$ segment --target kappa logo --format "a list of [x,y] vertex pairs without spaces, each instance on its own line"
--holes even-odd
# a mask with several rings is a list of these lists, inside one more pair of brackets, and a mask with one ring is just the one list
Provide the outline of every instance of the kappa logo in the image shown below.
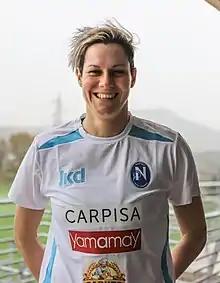
[[137,162],[132,166],[131,171],[131,179],[135,186],[140,188],[144,188],[145,187],[149,184],[151,177],[151,173],[149,168],[146,163],[141,162]]
[[109,258],[103,258],[93,263],[89,266],[88,271],[84,273],[83,280],[84,283],[97,283],[101,282],[106,283],[110,283],[114,282],[119,283],[125,283],[126,279],[125,280],[125,276],[126,275],[121,272],[119,266],[114,262],[107,259]]

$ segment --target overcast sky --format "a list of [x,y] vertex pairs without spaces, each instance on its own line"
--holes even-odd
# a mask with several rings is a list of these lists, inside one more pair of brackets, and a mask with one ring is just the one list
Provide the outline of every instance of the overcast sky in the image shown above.
[[67,58],[69,41],[74,30],[78,27],[97,23],[107,18],[114,17],[129,30],[139,35],[140,39],[139,49],[136,55],[136,64],[138,71],[137,85],[132,91],[130,102],[131,109],[165,108],[170,109],[182,116],[197,122],[220,129],[220,104],[219,100],[220,88],[220,13],[209,5],[203,0],[178,0],[157,1],[153,0],[137,1],[126,0],[96,1],[82,0],[78,1],[70,0],[0,0],[0,94],[1,98],[0,107],[0,125],[34,125],[51,124],[55,98],[61,92],[65,111],[64,120],[75,118],[85,110],[79,87],[73,74],[68,66]]

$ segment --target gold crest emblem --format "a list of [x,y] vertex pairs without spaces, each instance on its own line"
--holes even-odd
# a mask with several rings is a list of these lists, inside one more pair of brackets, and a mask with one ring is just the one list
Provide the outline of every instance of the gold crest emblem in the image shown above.
[[125,283],[125,276],[120,270],[118,266],[115,262],[111,261],[110,262],[107,258],[103,258],[93,263],[89,266],[88,270],[85,274],[84,272],[83,281],[85,283]]

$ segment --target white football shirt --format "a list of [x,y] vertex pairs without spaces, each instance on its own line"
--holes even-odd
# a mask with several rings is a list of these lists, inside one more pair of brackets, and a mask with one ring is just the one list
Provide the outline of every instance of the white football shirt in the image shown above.
[[29,149],[17,173],[9,193],[10,199],[20,206],[32,209],[44,209],[50,200],[52,212],[52,220],[40,273],[40,283],[98,283],[102,282],[111,283],[174,283],[174,275],[168,237],[169,225],[169,202],[176,206],[188,204],[192,201],[192,197],[200,195],[196,166],[189,147],[180,134],[164,126],[131,115],[130,120],[123,132],[117,136],[108,138],[100,138],[92,136],[85,132],[82,126],[82,117],[59,127],[54,128],[49,132],[37,135]]

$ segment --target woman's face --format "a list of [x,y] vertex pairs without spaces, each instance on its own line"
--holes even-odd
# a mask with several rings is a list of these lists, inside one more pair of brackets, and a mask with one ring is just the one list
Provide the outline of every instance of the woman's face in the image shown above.
[[80,74],[78,70],[77,75],[82,87],[84,98],[86,102],[88,111],[100,119],[111,119],[117,117],[121,111],[128,111],[127,102],[130,90],[135,84],[136,72],[136,68],[131,75],[130,63],[127,56],[123,48],[120,44],[116,44],[112,43],[108,44],[99,43],[93,45],[87,49],[85,56],[84,64],[82,74]]

